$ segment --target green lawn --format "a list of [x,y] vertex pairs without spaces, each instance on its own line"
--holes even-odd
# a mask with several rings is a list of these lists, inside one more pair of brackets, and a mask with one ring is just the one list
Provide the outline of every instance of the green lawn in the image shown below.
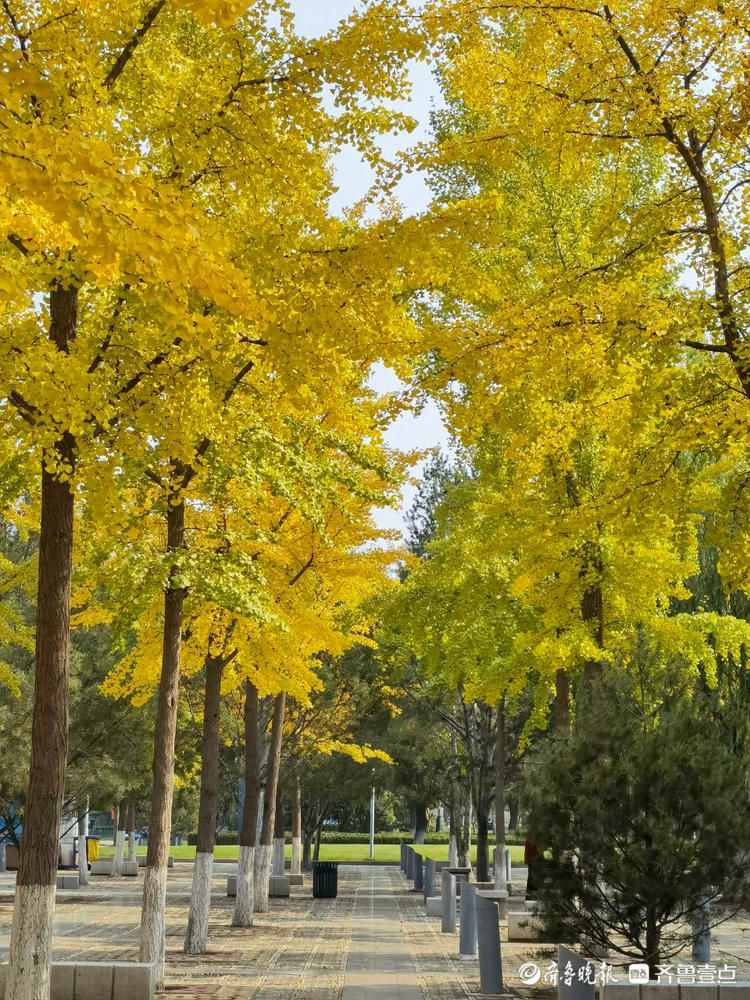
[[[320,860],[334,860],[356,862],[365,862],[369,860],[369,844],[321,844]],[[390,862],[400,862],[400,848],[398,844],[391,845],[375,844],[375,861]],[[416,845],[417,850],[424,857],[429,857],[435,860],[447,860],[447,845]],[[238,859],[238,849],[237,845],[220,845],[215,848],[215,858],[220,859]],[[170,853],[176,859],[193,860],[195,856],[195,846],[170,847]],[[512,861],[519,863],[523,861],[523,846],[512,845],[511,850]],[[105,857],[114,855],[114,847],[110,844],[101,844],[100,854]],[[286,856],[291,857],[291,845],[286,845]],[[472,860],[476,861],[476,847],[472,846]],[[146,848],[137,848],[137,854],[146,854]]]

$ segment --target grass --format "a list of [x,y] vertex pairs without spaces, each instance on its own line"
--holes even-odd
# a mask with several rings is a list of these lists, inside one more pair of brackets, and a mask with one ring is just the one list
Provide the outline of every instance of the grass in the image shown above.
[[[326,860],[356,862],[369,862],[369,844],[321,844],[320,860]],[[374,861],[399,863],[400,859],[400,845],[376,844]],[[447,845],[414,845],[416,850],[424,857],[429,857],[435,860],[446,860],[448,851]],[[221,860],[236,860],[238,856],[238,845],[218,845],[215,849],[215,858]],[[195,860],[195,846],[170,847],[170,853],[177,860]],[[514,845],[510,848],[512,861],[519,863],[523,861],[523,846]],[[101,844],[100,851],[102,857],[111,857],[115,853],[112,844]],[[145,855],[146,847],[136,848],[136,853]],[[286,857],[291,857],[291,845],[286,845]],[[476,861],[476,846],[472,846],[472,861]]]

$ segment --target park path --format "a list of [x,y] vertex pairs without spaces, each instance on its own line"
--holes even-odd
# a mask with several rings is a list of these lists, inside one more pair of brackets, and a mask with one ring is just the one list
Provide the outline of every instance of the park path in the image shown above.
[[358,870],[359,884],[357,889],[355,918],[346,967],[342,1000],[422,1000],[423,993],[418,983],[417,974],[409,945],[403,931],[398,903],[393,892],[392,880],[387,871],[373,866]]
[[[167,877],[166,966],[167,986],[156,1000],[447,1000],[473,1000],[479,989],[477,960],[459,961],[457,933],[442,934],[440,918],[427,916],[421,892],[415,892],[397,867],[340,865],[337,899],[313,899],[309,877],[286,899],[273,899],[268,912],[256,915],[253,928],[239,929],[230,926],[235,902],[226,895],[227,875],[235,866],[217,863],[214,875],[208,953],[189,957],[182,950],[189,905],[192,865],[178,862]],[[95,877],[87,888],[58,895],[54,931],[54,959],[72,961],[137,961],[142,882],[142,873],[138,879]],[[508,999],[553,1000],[554,991],[523,987],[518,975],[520,964],[533,961],[545,969],[556,953],[553,945],[507,941],[507,926],[501,925],[504,975]],[[750,918],[744,913],[717,928],[713,936],[712,963],[737,966],[737,981],[750,980]],[[0,873],[0,962],[6,960],[12,920],[15,873]],[[520,901],[526,869],[514,868],[514,898]]]

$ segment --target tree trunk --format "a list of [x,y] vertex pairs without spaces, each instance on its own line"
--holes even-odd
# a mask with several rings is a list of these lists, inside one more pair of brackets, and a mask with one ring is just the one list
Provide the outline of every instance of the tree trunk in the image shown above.
[[311,857],[312,847],[311,838],[309,834],[305,832],[302,845],[302,866],[303,870],[308,871],[311,869]]
[[118,801],[113,808],[113,835],[112,844],[113,850],[116,846],[117,840],[117,833],[119,828],[120,816],[120,804]]
[[[175,564],[170,568],[168,585],[165,591],[165,602],[162,665],[158,697],[153,764],[153,784],[141,922],[140,961],[155,965],[155,983],[157,990],[164,987],[166,882],[170,840],[172,803],[174,783],[174,753],[178,708],[183,607],[186,590],[177,585],[181,569]],[[167,552],[176,553],[184,548],[184,502],[170,503],[167,515]]]
[[275,700],[267,767],[262,826],[255,875],[255,910],[260,913],[268,910],[268,897],[274,824],[283,732],[284,715],[286,694],[282,691],[277,695]]
[[477,880],[484,882],[489,881],[489,824],[491,801],[493,793],[492,787],[494,783],[492,762],[496,740],[491,707],[482,701],[465,705],[465,712],[467,735],[467,753],[470,766],[472,797],[476,821],[477,843]]
[[[589,572],[594,573],[594,581],[588,586],[583,595],[581,605],[581,612],[583,623],[589,627],[591,635],[597,646],[601,650],[603,646],[603,601],[600,577],[602,568],[601,553],[598,544],[590,542],[584,546],[583,575]],[[601,656],[584,661],[584,680],[587,692],[591,692],[596,686],[601,678],[602,670]]]
[[457,833],[459,825],[459,818],[456,803],[452,802],[451,804],[449,826],[449,838],[448,863],[449,867],[456,867],[458,864],[458,851],[457,847],[458,841]]
[[414,806],[415,828],[413,842],[415,844],[424,844],[427,830],[428,821],[427,817],[426,804],[417,802]]
[[135,825],[136,821],[135,802],[130,802],[128,810],[127,828],[128,848],[128,863],[137,863],[135,844]]
[[87,851],[89,799],[88,795],[83,802],[79,804],[78,811],[78,857],[79,883],[86,886],[89,882],[89,873]]
[[485,787],[481,790],[476,815],[476,841],[477,845],[476,878],[479,882],[489,882],[489,797],[486,790],[486,782]]
[[292,813],[292,841],[291,864],[290,870],[292,874],[300,874],[302,870],[302,852],[301,848],[302,822],[302,811],[301,790],[299,773],[296,773],[293,792]]
[[660,964],[660,929],[657,922],[655,908],[649,905],[646,909],[646,940],[647,962],[649,966],[649,978],[655,981],[658,977],[658,968]]
[[272,874],[276,876],[283,876],[285,872],[285,844],[284,840],[285,830],[285,818],[283,801],[283,797],[277,792],[272,853]]
[[248,680],[245,684],[244,732],[245,740],[245,792],[242,824],[239,840],[239,855],[237,893],[232,925],[236,927],[251,927],[253,922],[254,902],[254,867],[257,833],[259,790],[259,727],[258,694],[257,688]]
[[321,817],[315,829],[314,840],[314,847],[313,860],[318,862],[320,853],[321,836],[323,821]]
[[516,796],[508,796],[509,812],[509,830],[514,833],[517,831],[519,822],[519,802]]
[[471,842],[472,820],[472,809],[470,796],[466,795],[463,814],[462,835],[458,848],[459,860],[459,865],[463,867],[471,867]]
[[184,945],[184,953],[189,954],[201,954],[206,952],[211,899],[211,891],[219,781],[219,748],[221,685],[224,660],[207,654],[205,660],[205,684],[202,740],[200,796],[197,843],[187,930]]
[[503,697],[498,702],[497,707],[496,730],[496,738],[494,758],[495,780],[495,835],[496,845],[495,852],[494,880],[496,889],[505,889],[507,885],[505,862],[505,770],[506,766],[505,753],[505,702]]
[[557,669],[555,676],[554,726],[555,735],[563,737],[570,733],[570,686],[568,674],[564,669]]
[[[34,693],[31,758],[6,981],[6,1000],[45,1000],[49,997],[51,953],[60,824],[67,752],[69,685],[70,588],[72,569],[74,498],[70,483],[75,465],[75,439],[66,431],[53,447],[54,455],[48,453],[42,469],[40,534],[39,539]],[[61,353],[68,354],[68,344],[75,339],[77,320],[77,289],[54,286],[50,293],[50,338]],[[46,467],[46,462],[61,462],[63,479]]]
[[128,807],[127,803],[119,802],[117,811],[118,819],[115,841],[115,848],[113,862],[110,877],[121,877],[123,872],[124,848],[128,811]]
[[460,855],[459,844],[463,841],[462,830],[462,800],[459,776],[459,768],[456,731],[451,727],[450,735],[452,764],[453,773],[451,787],[449,846],[449,866],[456,867],[461,863],[459,859]]

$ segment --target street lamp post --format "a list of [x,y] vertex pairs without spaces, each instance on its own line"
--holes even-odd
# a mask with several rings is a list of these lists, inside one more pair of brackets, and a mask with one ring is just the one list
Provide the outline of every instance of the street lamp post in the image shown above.
[[370,834],[369,857],[371,861],[374,859],[374,844],[375,822],[375,787],[373,783],[371,790],[370,809]]

